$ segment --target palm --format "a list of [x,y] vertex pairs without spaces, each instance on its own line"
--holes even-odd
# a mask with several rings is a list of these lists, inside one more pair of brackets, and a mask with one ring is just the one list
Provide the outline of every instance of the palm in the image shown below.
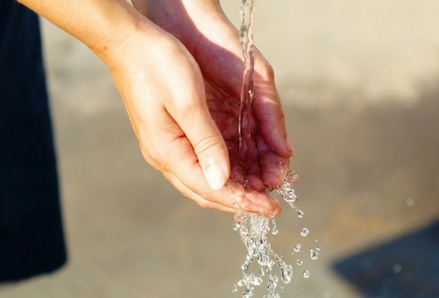
[[[247,154],[241,151],[239,146],[240,138],[239,128],[240,98],[226,92],[222,89],[209,83],[205,77],[206,98],[209,110],[214,120],[222,134],[228,148],[231,165],[231,178],[238,181],[242,184],[260,191],[264,190],[266,186],[263,182],[261,175],[260,164],[264,162],[260,158],[259,154]],[[251,116],[251,121],[254,125],[242,129],[252,135],[246,146],[249,151],[254,153],[258,151],[257,141],[255,141],[259,134],[258,130],[258,126],[253,116]],[[248,156],[248,158],[243,157]]]

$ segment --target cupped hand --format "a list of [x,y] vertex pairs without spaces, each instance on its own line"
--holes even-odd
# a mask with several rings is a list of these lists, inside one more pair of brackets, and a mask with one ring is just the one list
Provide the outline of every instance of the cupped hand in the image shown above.
[[[239,183],[228,181],[230,174],[229,152],[223,137],[208,109],[208,102],[227,103],[227,97],[223,92],[217,91],[204,81],[198,65],[186,48],[175,37],[146,20],[131,36],[110,50],[105,60],[110,69],[114,80],[122,96],[135,133],[139,141],[144,158],[157,169],[182,193],[202,206],[228,212],[235,212],[235,204],[238,203],[243,210],[255,213],[277,214],[280,210],[279,203],[264,193],[242,187]],[[223,131],[230,125],[225,123],[220,127]],[[224,113],[219,108],[218,113]]]
[[[239,137],[238,128],[243,67],[241,58],[241,49],[237,30],[226,18],[219,5],[218,1],[200,0],[134,0],[133,5],[146,16],[166,31],[171,33],[182,42],[198,63],[204,80],[205,96],[208,108],[227,145],[231,166],[231,179],[246,187],[241,192],[254,195],[254,190],[262,195],[266,190],[276,186],[282,182],[287,170],[292,152],[292,147],[288,140],[279,97],[275,87],[273,71],[269,64],[256,49],[255,54],[254,95],[249,127],[244,127],[252,135],[247,145],[249,152],[250,160],[243,160],[239,147]],[[273,201],[266,196],[268,202]]]

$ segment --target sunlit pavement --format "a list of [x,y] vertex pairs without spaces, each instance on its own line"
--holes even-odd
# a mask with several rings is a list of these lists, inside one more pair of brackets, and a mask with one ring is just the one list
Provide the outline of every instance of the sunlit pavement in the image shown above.
[[[403,1],[267,1],[259,0],[256,13],[255,38],[257,45],[274,67],[290,134],[296,153],[291,166],[301,176],[296,188],[299,199],[297,204],[306,214],[302,220],[285,204],[282,215],[277,218],[279,234],[270,238],[274,249],[293,265],[295,274],[290,285],[283,285],[282,297],[354,298],[359,297],[402,298],[439,298],[439,228],[439,33],[439,5],[435,2]],[[118,94],[104,65],[87,48],[44,21],[45,46],[62,186],[63,204],[70,259],[68,265],[57,273],[16,284],[0,286],[0,298],[76,297],[87,298],[106,297],[241,297],[241,291],[232,294],[232,286],[241,276],[240,268],[245,256],[245,250],[232,226],[232,215],[202,209],[192,202],[184,199],[158,172],[144,162]],[[239,17],[239,2],[223,1],[226,11],[236,23]],[[318,261],[309,260],[309,248],[322,247]],[[291,254],[296,243],[302,243],[302,252]],[[306,238],[299,236],[304,226],[311,232]],[[311,276],[306,280],[301,273],[309,269]],[[305,263],[300,266],[294,264],[299,257]],[[259,291],[256,297],[261,297],[266,291]]]

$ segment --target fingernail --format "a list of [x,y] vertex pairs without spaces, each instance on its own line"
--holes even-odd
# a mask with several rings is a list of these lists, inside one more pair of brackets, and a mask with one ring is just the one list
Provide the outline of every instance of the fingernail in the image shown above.
[[207,169],[204,174],[207,181],[212,190],[218,190],[222,188],[226,182],[225,172],[224,172],[222,168],[215,164],[211,164]]

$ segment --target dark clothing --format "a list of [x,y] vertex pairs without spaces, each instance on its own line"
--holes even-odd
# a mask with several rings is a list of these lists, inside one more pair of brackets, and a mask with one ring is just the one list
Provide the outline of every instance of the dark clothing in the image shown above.
[[0,281],[14,281],[55,270],[66,262],[66,254],[61,217],[55,156],[42,58],[38,16],[14,0],[0,0]]

